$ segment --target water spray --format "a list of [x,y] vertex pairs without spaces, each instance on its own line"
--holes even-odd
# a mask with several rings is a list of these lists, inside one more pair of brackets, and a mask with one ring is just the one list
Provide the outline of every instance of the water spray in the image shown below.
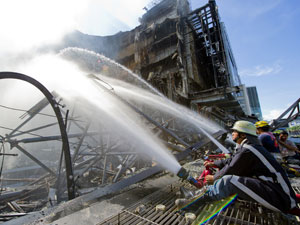
[[[229,153],[229,151],[220,143],[211,136],[206,130],[211,128],[206,121],[201,123],[198,117],[190,112],[172,102],[160,93],[145,81],[128,69],[101,55],[96,53],[84,50],[77,48],[69,48],[60,52],[60,56],[63,56],[69,59],[74,59],[74,56],[83,55],[87,57],[84,57],[91,60],[87,60],[79,61],[81,63],[89,65],[93,68],[92,71],[97,73],[101,72],[101,65],[109,65],[126,71],[129,75],[128,82],[136,84],[138,86],[143,86],[146,90],[150,90],[153,95],[158,98],[158,97],[163,98],[159,100],[162,102],[166,101],[167,105],[172,106],[171,113],[173,115],[178,116],[183,114],[183,112],[188,112],[184,114],[188,119],[193,121],[196,128],[219,148],[221,149],[223,153]],[[181,144],[187,147],[190,145],[187,143],[174,133],[159,124],[154,120],[146,115],[128,102],[121,98],[117,94],[113,92],[112,94],[136,112],[152,123],[164,132],[177,140]],[[175,163],[177,167],[173,166],[171,170],[168,166],[167,168],[175,174],[179,171],[181,167],[179,163]],[[88,77],[93,79],[94,81],[98,81],[105,82],[97,76],[89,74]],[[96,59],[100,59],[101,64],[96,64],[96,65],[89,63],[95,61]],[[146,101],[143,101],[143,104],[148,103],[154,99],[146,99]],[[115,74],[111,75],[116,79],[120,80],[120,77]],[[110,88],[110,92],[115,89],[109,85],[109,89],[106,86],[107,92]],[[78,57],[75,58],[78,60]]]
[[213,142],[216,146],[220,148],[223,153],[228,154],[230,153],[228,149],[227,149],[219,142],[214,138],[207,132],[202,128],[200,127],[198,128]]

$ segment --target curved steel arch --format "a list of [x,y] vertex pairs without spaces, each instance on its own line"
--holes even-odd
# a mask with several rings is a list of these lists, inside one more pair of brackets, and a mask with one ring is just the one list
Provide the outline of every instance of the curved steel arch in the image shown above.
[[62,140],[62,149],[64,153],[65,163],[66,169],[67,187],[69,201],[70,200],[75,198],[75,188],[73,172],[70,153],[69,143],[65,125],[63,119],[61,112],[55,99],[53,96],[41,83],[34,79],[26,75],[20,73],[12,72],[0,72],[0,79],[16,79],[25,81],[33,85],[41,91],[47,99],[52,107],[54,111],[57,118],[61,134]]

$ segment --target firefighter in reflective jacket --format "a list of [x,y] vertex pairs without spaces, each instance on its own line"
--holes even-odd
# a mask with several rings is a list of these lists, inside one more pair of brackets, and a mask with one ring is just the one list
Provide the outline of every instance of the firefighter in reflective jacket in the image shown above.
[[299,215],[299,210],[296,204],[296,196],[285,173],[282,168],[270,153],[262,146],[260,144],[257,138],[255,125],[247,121],[237,121],[232,128],[232,138],[237,143],[237,147],[236,151],[231,158],[207,163],[206,166],[217,166],[221,169],[214,175],[210,175],[206,176],[207,183],[212,185],[207,186],[207,192],[199,202],[198,200],[198,204],[202,204],[209,201],[219,200],[237,193],[240,198],[247,200],[253,200],[272,210]]
[[268,123],[265,121],[259,121],[255,123],[256,129],[256,133],[258,134],[258,138],[265,149],[272,153],[280,153],[280,151],[278,143],[275,137],[272,132],[269,131],[270,127]]

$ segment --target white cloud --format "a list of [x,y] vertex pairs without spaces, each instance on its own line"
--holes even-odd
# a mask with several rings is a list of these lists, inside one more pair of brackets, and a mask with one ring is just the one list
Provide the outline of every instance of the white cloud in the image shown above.
[[239,76],[253,76],[257,77],[261,76],[270,75],[278,74],[282,69],[282,66],[278,63],[280,62],[276,62],[272,64],[274,65],[267,66],[269,65],[258,65],[253,68],[247,69],[242,69],[239,74],[241,75]]
[[[137,25],[138,21],[138,17],[142,15],[145,11],[144,12],[143,7],[151,0],[132,0],[128,1],[112,0],[104,0],[100,1],[101,6],[108,12],[113,15],[121,21],[126,24],[130,27],[133,27]],[[99,0],[94,0],[92,1],[96,2]]]
[[271,120],[276,119],[282,114],[283,110],[279,109],[273,109],[269,111],[268,110],[265,114],[264,112],[263,115],[264,120],[269,120],[267,121]]
[[130,30],[139,25],[138,18],[142,16],[145,12],[142,8],[151,0],[132,0],[128,1],[116,0],[88,0],[88,9],[85,14],[79,22],[77,26],[77,29],[84,33],[92,35],[101,35],[99,36],[107,35],[111,35],[116,33],[120,31],[125,31]]
[[249,15],[250,18],[254,19],[261,15],[265,14],[274,9],[283,1],[279,0],[274,0],[265,2],[259,0],[255,2],[257,3],[253,5],[257,6],[252,9],[254,10],[249,10],[248,8],[248,12],[252,12]]

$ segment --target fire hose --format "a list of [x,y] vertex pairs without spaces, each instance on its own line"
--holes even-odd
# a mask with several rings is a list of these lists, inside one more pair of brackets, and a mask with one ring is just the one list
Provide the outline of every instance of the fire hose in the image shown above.
[[[216,166],[210,167],[212,166],[206,166],[205,169],[198,178],[195,179],[190,173],[191,172],[187,170],[183,167],[178,171],[177,176],[182,179],[187,181],[194,186],[200,189],[201,188],[205,185],[207,184],[207,182],[205,178],[208,175],[212,175],[214,171],[213,167],[214,168],[218,168]],[[213,162],[213,159],[227,158],[231,156],[228,154],[219,154],[217,155],[209,155],[204,158],[206,160],[204,161]]]

